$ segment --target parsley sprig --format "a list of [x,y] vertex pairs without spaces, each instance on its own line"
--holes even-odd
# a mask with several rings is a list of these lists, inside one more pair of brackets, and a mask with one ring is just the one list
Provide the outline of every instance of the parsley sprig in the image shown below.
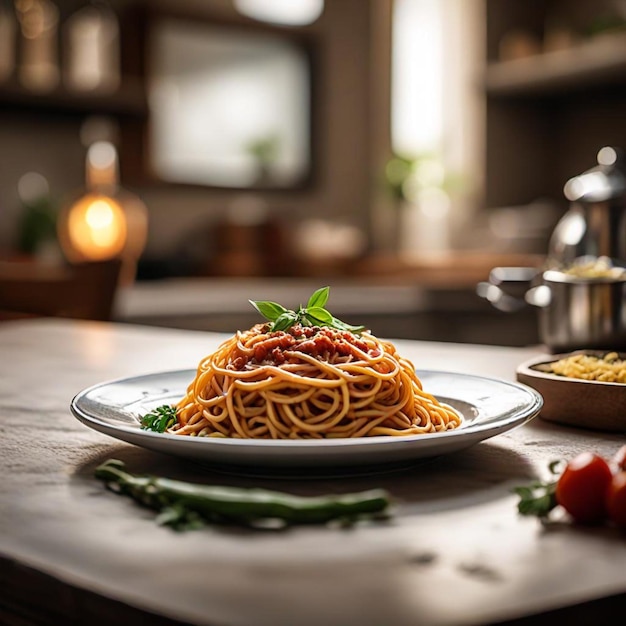
[[285,331],[297,324],[304,326],[324,326],[354,333],[358,333],[364,330],[365,326],[354,326],[346,323],[334,317],[325,307],[329,297],[329,287],[324,287],[315,291],[309,299],[306,307],[300,306],[296,311],[287,309],[278,303],[267,301],[249,301],[260,314],[271,322],[270,331]]
[[147,430],[162,433],[175,424],[176,420],[176,408],[171,405],[163,405],[157,407],[150,412],[141,417],[140,421],[142,430]]
[[[534,516],[541,518],[546,518],[551,511],[557,506],[556,493],[557,480],[551,481],[535,481],[528,485],[514,488],[514,492],[519,496],[518,511],[521,515]],[[562,462],[559,460],[549,463],[549,472],[554,476],[558,476]]]

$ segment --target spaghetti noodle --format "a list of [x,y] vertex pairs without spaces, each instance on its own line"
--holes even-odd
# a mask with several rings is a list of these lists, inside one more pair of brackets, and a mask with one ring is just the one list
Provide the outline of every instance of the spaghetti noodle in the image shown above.
[[367,332],[357,333],[326,326],[308,326],[297,323],[286,330],[272,330],[271,324],[258,324],[247,331],[240,331],[220,345],[216,351],[201,361],[184,397],[176,405],[176,423],[167,431],[179,435],[266,439],[313,439],[379,436],[401,436],[444,431],[458,427],[462,421],[459,414],[424,390],[411,362],[399,356],[394,345]]

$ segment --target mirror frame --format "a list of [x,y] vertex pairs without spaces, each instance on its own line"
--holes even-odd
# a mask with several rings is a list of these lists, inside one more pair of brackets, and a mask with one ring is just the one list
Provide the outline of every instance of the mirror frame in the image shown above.
[[[123,48],[135,62],[128,65],[130,76],[142,84],[146,100],[145,115],[120,121],[120,170],[123,181],[127,184],[174,189],[229,191],[236,193],[262,191],[281,193],[306,190],[312,187],[317,177],[319,146],[318,125],[319,105],[319,63],[318,38],[314,27],[282,27],[255,21],[244,16],[226,16],[182,8],[167,8],[152,6],[143,6],[138,8],[133,17],[133,28],[129,30],[134,40]],[[293,43],[302,50],[308,64],[310,78],[308,131],[309,135],[309,166],[304,175],[291,185],[254,185],[238,187],[195,183],[166,181],[159,177],[152,167],[150,154],[151,140],[151,114],[148,100],[149,84],[152,70],[149,55],[152,33],[156,23],[165,20],[205,24],[209,28],[219,28],[239,33],[272,35]]]

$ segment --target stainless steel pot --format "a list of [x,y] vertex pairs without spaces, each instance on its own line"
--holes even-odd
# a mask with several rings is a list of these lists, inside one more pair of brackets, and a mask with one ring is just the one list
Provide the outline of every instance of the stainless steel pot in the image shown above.
[[[543,268],[493,268],[488,281],[477,285],[477,293],[501,310],[512,312],[529,305],[538,306],[540,338],[552,352],[565,352],[577,349],[597,349],[626,350],[626,165],[623,151],[618,148],[604,147],[597,154],[598,165],[569,180],[564,187],[564,194],[570,202],[570,208],[557,225],[551,237],[546,261]],[[608,264],[612,271],[601,273],[579,273],[578,270],[599,261]]]
[[542,275],[540,284],[529,289],[525,296],[525,301],[530,304],[539,307],[539,329],[542,340],[553,352],[566,352],[577,349],[607,349],[620,351],[626,349],[626,279],[604,278],[585,279],[556,271],[545,271]]
[[604,277],[584,278],[554,270],[538,271],[531,268],[500,268],[492,269],[489,282],[479,283],[477,290],[478,294],[491,302],[494,307],[506,312],[514,312],[530,305],[538,308],[540,339],[553,353],[564,352],[579,349],[606,349],[622,351],[626,350],[626,276],[619,278]]

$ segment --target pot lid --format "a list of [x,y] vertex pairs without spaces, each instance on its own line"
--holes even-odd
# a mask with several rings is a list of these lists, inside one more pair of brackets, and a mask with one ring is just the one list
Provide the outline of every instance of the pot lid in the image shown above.
[[601,149],[597,155],[598,165],[567,181],[564,187],[564,195],[569,201],[590,202],[601,202],[626,196],[626,176],[623,150],[618,148],[607,146]]

